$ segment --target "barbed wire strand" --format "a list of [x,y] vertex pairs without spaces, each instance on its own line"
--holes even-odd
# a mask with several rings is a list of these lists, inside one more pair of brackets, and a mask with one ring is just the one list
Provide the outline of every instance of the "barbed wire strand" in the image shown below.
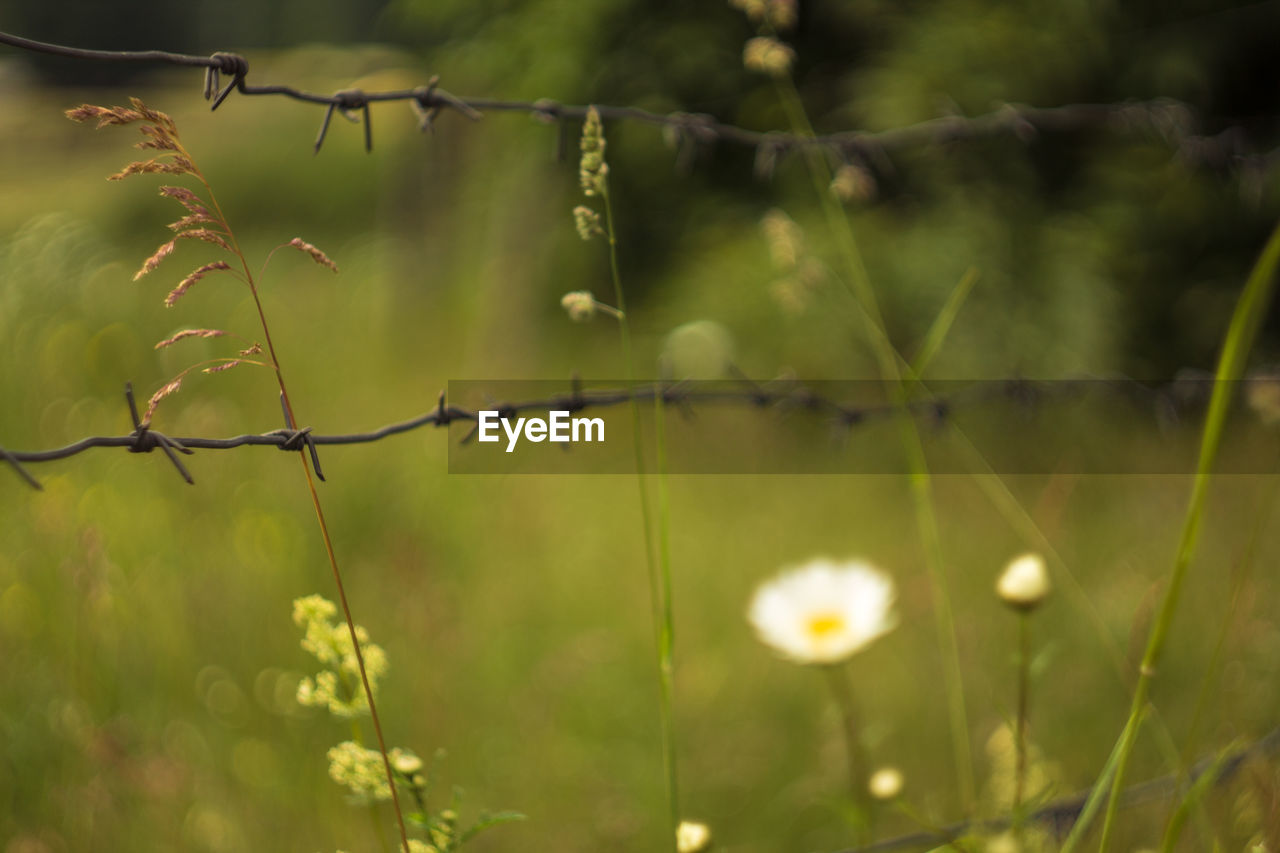
[[[1280,752],[1280,727],[1244,747],[1226,752],[1223,756],[1203,759],[1192,767],[1187,774],[1173,773],[1129,786],[1122,792],[1122,805],[1127,808],[1166,798],[1187,788],[1205,773],[1213,773],[1212,785],[1216,787],[1229,783],[1251,758],[1265,759]],[[842,850],[836,853],[886,853],[919,847],[945,845],[971,832],[994,833],[1008,829],[1014,825],[1011,817],[996,819],[958,822],[932,831],[922,831],[887,839],[864,846]],[[1028,822],[1042,825],[1060,838],[1069,831],[1082,812],[1090,792],[1086,790],[1036,809],[1028,815]]]
[[[680,112],[661,114],[633,107],[599,105],[595,108],[605,120],[631,121],[661,127],[677,151],[677,163],[689,165],[700,148],[719,142],[756,148],[756,174],[767,178],[785,154],[810,146],[825,147],[834,157],[867,168],[883,168],[890,152],[927,144],[943,144],[996,136],[1012,136],[1027,143],[1042,133],[1060,133],[1094,129],[1158,136],[1172,146],[1182,159],[1218,169],[1234,165],[1247,175],[1263,174],[1280,156],[1280,149],[1260,154],[1249,151],[1244,131],[1235,125],[1210,136],[1196,133],[1194,112],[1185,104],[1170,98],[1107,104],[1075,104],[1041,108],[1010,104],[980,116],[947,115],[905,126],[878,131],[850,130],[809,136],[785,132],[753,130],[722,122],[709,114]],[[417,88],[370,92],[348,88],[326,96],[285,85],[252,85],[247,82],[249,63],[241,54],[220,51],[204,56],[156,50],[138,51],[93,50],[48,43],[0,32],[0,44],[65,58],[103,62],[156,63],[205,69],[203,93],[215,111],[234,90],[246,96],[280,96],[327,107],[313,149],[320,151],[335,110],[353,118],[358,111],[363,124],[365,149],[372,151],[371,103],[406,101],[412,106],[422,131],[433,131],[435,117],[447,109],[477,121],[487,112],[524,112],[549,124],[584,118],[589,107],[562,104],[550,99],[527,101],[455,96],[440,88],[438,75]],[[221,77],[231,77],[223,86]]]
[[[447,404],[445,391],[441,391],[435,408],[415,417],[360,433],[316,434],[311,427],[297,428],[285,415],[286,427],[268,432],[227,437],[171,437],[139,421],[131,383],[126,385],[125,396],[134,430],[125,436],[87,436],[64,446],[36,451],[0,450],[0,455],[28,485],[40,486],[21,463],[40,463],[68,458],[96,448],[124,447],[131,453],[148,453],[160,448],[188,484],[195,481],[177,454],[192,455],[195,450],[226,450],[249,446],[268,446],[287,451],[308,451],[319,474],[319,446],[371,443],[428,426],[445,427],[454,422],[471,422],[471,428],[459,441],[466,445],[477,433],[481,410],[508,419],[528,411],[565,411],[571,414],[621,405],[632,401],[653,402],[660,394],[664,405],[691,417],[694,405],[731,404],[781,412],[805,412],[824,417],[845,435],[857,428],[897,416],[902,409],[894,403],[858,403],[823,394],[788,376],[760,383],[744,377],[734,381],[691,387],[688,381],[647,383],[628,388],[585,389],[575,376],[567,393],[514,402],[495,402],[483,410]],[[1164,422],[1177,422],[1183,409],[1205,399],[1212,381],[1195,376],[1177,380],[1157,388],[1129,378],[1096,377],[1062,380],[1005,379],[979,381],[947,394],[934,394],[907,401],[908,413],[937,425],[946,422],[957,409],[982,406],[1004,399],[1030,408],[1044,399],[1078,394],[1082,388],[1099,386],[1153,409]]]

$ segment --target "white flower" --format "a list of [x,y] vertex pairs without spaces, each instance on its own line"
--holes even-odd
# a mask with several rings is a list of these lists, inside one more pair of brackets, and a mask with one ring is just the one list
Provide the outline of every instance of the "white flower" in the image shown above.
[[843,661],[895,626],[897,617],[890,610],[895,595],[892,580],[880,571],[861,561],[836,562],[819,557],[805,565],[788,570],[758,588],[749,607],[748,618],[761,640],[785,657],[802,664],[831,664]]
[[690,821],[681,821],[676,831],[677,847],[678,853],[701,853],[709,848],[711,841],[711,834],[708,826],[702,823]]
[[1037,553],[1029,553],[1016,558],[1010,562],[997,582],[996,591],[1001,600],[1012,607],[1024,610],[1031,610],[1038,606],[1050,592],[1050,586],[1044,558]]
[[586,322],[594,316],[597,308],[597,304],[592,294],[588,291],[574,291],[565,294],[561,300],[561,305],[568,313],[571,319],[576,322]]

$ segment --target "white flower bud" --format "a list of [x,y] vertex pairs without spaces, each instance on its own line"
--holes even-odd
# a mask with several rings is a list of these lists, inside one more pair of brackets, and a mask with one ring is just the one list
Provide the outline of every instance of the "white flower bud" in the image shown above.
[[871,777],[868,783],[868,789],[873,797],[878,800],[887,801],[897,798],[901,793],[904,786],[904,776],[896,767],[885,767],[876,771]]
[[1014,608],[1029,611],[1039,606],[1049,593],[1050,585],[1045,562],[1041,554],[1029,553],[1016,558],[1010,562],[996,584],[996,592],[1002,601]]
[[690,821],[681,821],[676,831],[677,853],[700,853],[708,849],[711,844],[711,834],[708,826],[702,823]]

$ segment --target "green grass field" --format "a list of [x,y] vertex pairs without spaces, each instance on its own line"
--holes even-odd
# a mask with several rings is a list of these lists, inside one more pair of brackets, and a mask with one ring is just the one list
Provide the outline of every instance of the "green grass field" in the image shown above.
[[[409,112],[378,111],[375,152],[364,154],[359,130],[337,120],[320,155],[309,153],[319,113],[292,103],[235,97],[212,116],[188,89],[83,94],[32,88],[14,94],[0,128],[0,445],[30,451],[130,429],[123,383],[146,397],[189,363],[226,352],[220,341],[187,341],[157,353],[152,344],[185,327],[223,327],[257,339],[252,299],[229,279],[204,281],[171,310],[162,298],[184,273],[214,256],[193,242],[139,283],[131,275],[163,240],[176,206],[155,196],[157,179],[102,180],[130,159],[131,128],[93,131],[61,116],[84,99],[121,104],[131,93],[172,114],[254,263],[295,235],[322,247],[343,270],[337,277],[297,254],[277,254],[261,283],[280,360],[302,423],[324,433],[364,430],[430,410],[450,379],[618,379],[627,373],[612,320],[573,325],[558,304],[567,290],[612,294],[604,249],[578,241],[570,212],[579,201],[576,162],[549,157],[553,132],[521,117],[490,115],[477,127],[446,115],[434,140],[417,136]],[[1047,553],[1054,593],[1032,621],[1031,734],[1044,803],[1094,782],[1125,722],[1144,645],[1170,574],[1192,485],[1193,455],[1179,461],[1187,475],[1014,474],[934,477],[932,499],[952,611],[978,795],[966,804],[955,771],[930,571],[905,476],[672,475],[668,477],[675,672],[673,710],[683,817],[708,823],[720,851],[833,851],[851,846],[841,721],[817,673],[779,659],[756,640],[744,616],[754,588],[781,569],[820,555],[871,560],[896,581],[898,627],[848,663],[871,767],[900,767],[910,810],[926,825],[1007,814],[1010,762],[995,733],[1015,715],[1017,621],[992,591],[1005,562],[1028,549]],[[94,850],[380,850],[396,845],[391,807],[354,804],[327,775],[326,750],[351,734],[343,723],[294,701],[297,680],[316,669],[289,617],[294,598],[337,594],[295,456],[257,447],[188,457],[196,486],[186,486],[162,455],[103,450],[30,467],[43,492],[0,470],[0,837],[5,853]],[[475,850],[661,850],[669,844],[654,635],[634,475],[450,475],[447,448],[467,431],[458,425],[321,451],[327,482],[319,488],[355,616],[391,659],[377,699],[388,741],[426,757],[442,747],[441,781],[465,788],[464,821],[486,809],[515,809],[529,818],[478,837]],[[644,257],[646,221],[627,207],[628,163],[670,169],[651,130],[610,126],[621,261],[640,376],[653,376],[668,333],[684,323],[711,319],[732,334],[735,364],[762,380],[790,368],[807,380],[876,377],[850,297],[831,271],[802,315],[778,307],[758,219],[778,204],[803,228],[814,257],[837,256],[798,163],[772,187],[747,184],[733,205],[690,212],[673,258]],[[1264,474],[1216,478],[1127,782],[1154,778],[1272,731],[1280,701],[1276,479]],[[851,216],[898,347],[913,353],[963,270],[976,265],[982,277],[935,361],[931,376],[997,378],[1029,368],[1049,377],[1102,366],[1118,346],[1091,308],[1088,269],[1061,273],[1079,299],[1029,307],[1007,294],[1020,258],[993,249],[1007,220],[903,222],[870,209]],[[170,435],[228,436],[283,427],[271,373],[247,368],[193,379],[161,407],[154,426]],[[1177,850],[1238,850],[1257,842],[1280,782],[1273,757],[1215,788],[1194,811]],[[399,86],[392,59],[368,50],[341,55],[345,80],[311,77],[306,53],[274,55],[261,73],[324,91],[367,73],[367,88]],[[775,416],[744,406],[730,418],[708,416],[723,447],[745,458],[769,453]],[[1122,812],[1114,849],[1156,848],[1177,795]],[[877,807],[879,838],[921,828],[893,805]],[[1014,420],[1007,441],[1033,447],[1045,438]],[[1204,335],[1220,341],[1230,312],[1206,312]]]

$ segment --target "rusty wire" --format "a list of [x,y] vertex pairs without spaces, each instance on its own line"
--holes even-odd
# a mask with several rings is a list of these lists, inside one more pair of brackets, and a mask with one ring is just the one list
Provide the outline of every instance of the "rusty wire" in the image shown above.
[[[878,131],[851,130],[813,135],[748,129],[725,123],[708,114],[680,112],[661,114],[633,107],[596,105],[605,120],[630,121],[660,127],[678,152],[677,162],[686,167],[701,150],[720,142],[756,149],[756,175],[767,178],[785,155],[812,145],[826,150],[837,160],[872,169],[887,169],[889,154],[906,148],[1003,136],[1030,141],[1042,133],[1063,133],[1094,129],[1159,137],[1171,145],[1183,160],[1215,168],[1233,166],[1252,176],[1266,172],[1280,156],[1280,149],[1264,153],[1250,152],[1244,132],[1234,126],[1212,135],[1197,133],[1194,113],[1186,104],[1167,98],[1108,104],[1073,104],[1043,108],[1009,104],[979,116],[947,115],[905,126]],[[446,109],[477,121],[486,112],[521,112],[564,129],[565,120],[583,118],[589,108],[545,99],[526,101],[456,96],[438,87],[438,75],[416,88],[382,91],[344,89],[325,96],[284,85],[253,85],[248,83],[249,61],[240,54],[220,51],[204,56],[155,50],[125,51],[91,50],[48,43],[0,32],[0,44],[71,59],[108,62],[167,64],[205,69],[203,93],[215,111],[234,90],[246,96],[275,95],[327,107],[313,149],[320,151],[335,111],[363,123],[365,150],[372,150],[371,103],[406,102],[413,108],[423,132],[433,130],[435,118]]]

